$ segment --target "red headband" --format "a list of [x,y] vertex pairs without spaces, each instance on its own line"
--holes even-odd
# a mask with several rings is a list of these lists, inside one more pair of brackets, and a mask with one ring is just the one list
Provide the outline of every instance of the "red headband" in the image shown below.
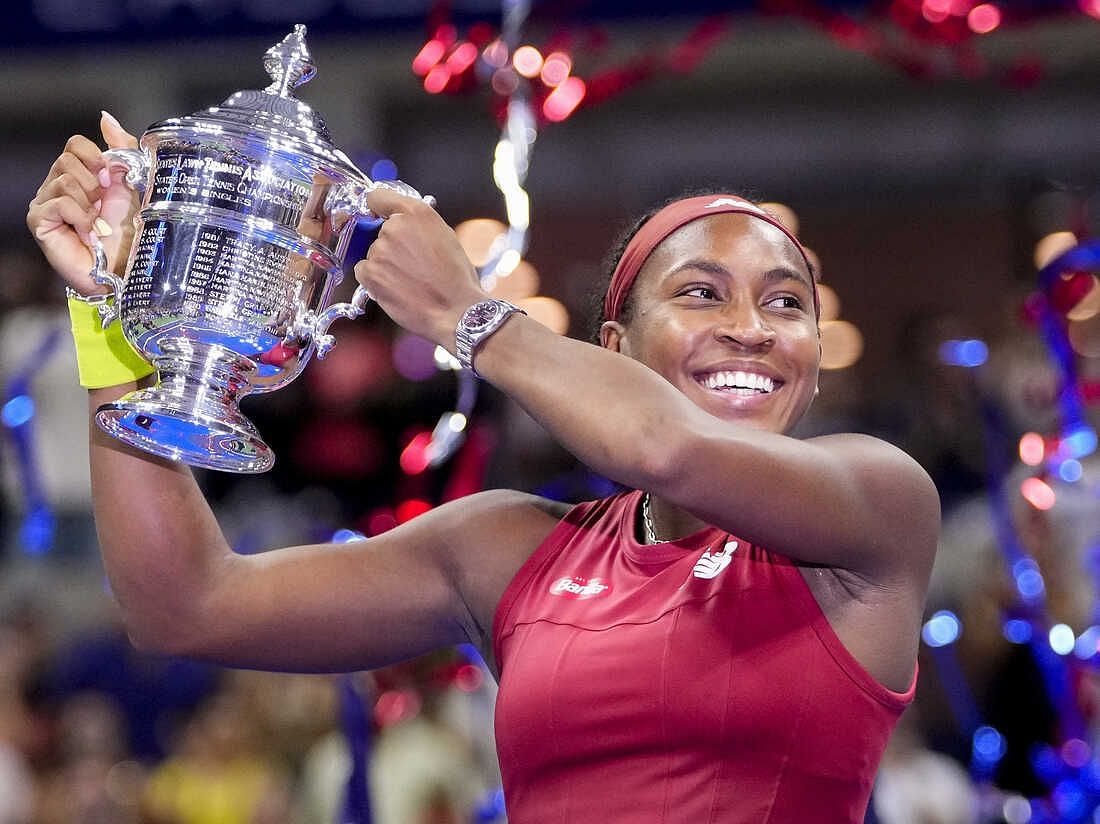
[[604,303],[604,317],[609,320],[618,320],[625,301],[644,263],[658,244],[683,225],[705,216],[723,213],[744,213],[765,221],[782,231],[796,247],[806,262],[812,285],[815,316],[819,316],[819,302],[816,284],[813,280],[813,270],[805,250],[793,233],[772,215],[744,198],[726,194],[712,194],[679,200],[661,209],[636,232],[627,245],[612,276]]

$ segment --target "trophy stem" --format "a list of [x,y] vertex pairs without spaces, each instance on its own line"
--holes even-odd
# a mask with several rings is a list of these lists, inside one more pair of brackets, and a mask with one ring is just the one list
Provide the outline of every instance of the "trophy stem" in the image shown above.
[[239,399],[252,391],[248,377],[258,368],[253,361],[218,344],[201,343],[181,338],[167,338],[159,342],[162,353],[154,358],[158,379],[156,386],[131,392],[114,402],[98,407],[95,421],[106,432],[132,446],[162,457],[205,468],[242,473],[258,473],[270,469],[274,462],[274,455],[251,422],[239,410]]

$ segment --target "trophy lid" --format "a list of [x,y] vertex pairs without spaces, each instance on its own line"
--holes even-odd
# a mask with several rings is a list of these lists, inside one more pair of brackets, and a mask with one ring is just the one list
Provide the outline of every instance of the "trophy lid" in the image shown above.
[[347,156],[334,145],[325,122],[310,106],[294,96],[293,89],[307,82],[317,73],[305,40],[306,26],[298,23],[284,39],[267,50],[264,56],[264,66],[273,81],[263,90],[244,90],[235,92],[218,106],[208,108],[184,117],[165,120],[151,128],[169,127],[184,130],[193,129],[205,134],[223,132],[302,155],[310,155],[354,177],[364,177]]

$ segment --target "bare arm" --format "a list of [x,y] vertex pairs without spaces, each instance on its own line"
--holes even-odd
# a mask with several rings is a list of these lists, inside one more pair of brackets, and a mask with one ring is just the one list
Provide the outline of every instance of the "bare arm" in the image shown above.
[[[557,519],[537,498],[503,491],[485,493],[446,505],[366,542],[294,547],[243,557],[232,552],[188,468],[135,452],[91,426],[93,500],[105,565],[132,639],[138,647],[248,667],[303,671],[363,669],[381,666],[437,647],[471,641],[486,648],[493,609],[508,580]],[[91,392],[91,408],[117,397],[125,387]]]
[[[715,525],[801,561],[847,569],[880,582],[926,580],[935,546],[939,520],[938,498],[929,478],[909,456],[881,441],[853,434],[803,441],[712,417],[651,369],[622,355],[554,334],[529,318],[514,315],[478,350],[477,367],[480,373],[518,402],[564,446],[592,468],[626,485],[645,489]],[[438,215],[426,206],[386,191],[371,195],[371,208],[389,216],[367,259],[356,266],[356,274],[398,324],[453,349],[455,325],[465,308],[485,297],[457,242]]]

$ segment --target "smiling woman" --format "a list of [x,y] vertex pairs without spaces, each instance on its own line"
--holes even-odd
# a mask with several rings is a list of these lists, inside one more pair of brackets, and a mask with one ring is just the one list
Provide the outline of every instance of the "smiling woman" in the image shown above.
[[[817,296],[809,263],[793,233],[754,203],[726,194],[675,202],[641,224],[615,268],[599,347],[562,337],[484,292],[453,231],[425,203],[377,189],[368,206],[386,221],[355,275],[397,324],[447,349],[519,403],[580,460],[633,491],[571,507],[515,492],[493,491],[454,501],[367,541],[235,555],[187,468],[131,450],[92,427],[92,492],[105,564],[133,641],[141,647],[255,668],[317,671],[374,667],[467,640],[478,645],[500,681],[496,730],[509,819],[516,824],[551,822],[862,822],[874,774],[889,732],[913,695],[917,638],[939,522],[937,494],[922,469],[892,446],[857,434],[798,440],[788,435],[816,395],[819,352]],[[27,224],[52,265],[72,287],[88,289],[86,239],[99,220],[111,224],[110,260],[122,261],[131,200],[122,181],[106,178],[102,152],[90,139],[72,138],[31,203]],[[90,411],[135,387],[131,383],[89,391]],[[133,138],[105,119],[104,136],[112,146],[132,145]]]

